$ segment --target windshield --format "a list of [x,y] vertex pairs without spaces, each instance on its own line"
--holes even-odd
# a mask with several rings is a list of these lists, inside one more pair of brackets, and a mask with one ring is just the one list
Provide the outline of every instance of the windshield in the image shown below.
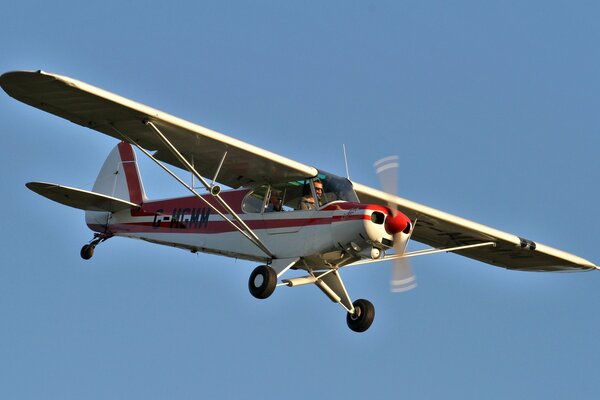
[[319,186],[317,182],[322,182],[323,193],[321,197],[319,197],[319,202],[321,206],[330,202],[339,200],[353,202],[360,202],[354,190],[351,182],[346,178],[341,177],[320,170],[318,176],[314,180],[315,186]]

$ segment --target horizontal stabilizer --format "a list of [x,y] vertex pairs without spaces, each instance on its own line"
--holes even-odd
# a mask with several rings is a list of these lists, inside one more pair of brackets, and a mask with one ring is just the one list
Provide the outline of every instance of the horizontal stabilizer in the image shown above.
[[40,195],[64,205],[87,211],[98,211],[115,212],[140,207],[140,205],[131,202],[106,195],[80,189],[60,185],[51,183],[41,182],[28,182],[26,187]]

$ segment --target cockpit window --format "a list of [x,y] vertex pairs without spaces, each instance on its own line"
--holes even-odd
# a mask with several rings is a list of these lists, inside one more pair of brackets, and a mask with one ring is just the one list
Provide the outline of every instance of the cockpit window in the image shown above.
[[268,193],[269,186],[260,186],[248,194],[244,199],[242,203],[242,210],[246,213],[261,213],[264,207],[265,202],[265,198]]
[[285,187],[281,187],[281,185],[276,186],[271,186],[268,200],[265,206],[264,212],[272,212],[293,211],[294,209],[285,203],[286,199],[287,191]]
[[333,201],[342,201],[359,202],[351,183],[348,179],[321,171],[318,176],[312,179],[305,179],[277,184],[260,186],[256,188],[245,197],[242,204],[243,211],[247,213],[257,213],[286,212],[300,210],[315,210]]
[[359,202],[359,200],[355,192],[351,183],[348,179],[331,174],[323,171],[319,171],[319,175],[314,179],[315,183],[320,182],[323,188],[323,193],[321,197],[319,197],[319,205],[322,206],[333,201],[342,200],[340,201]]
[[290,211],[306,209],[302,207],[303,200],[312,195],[311,181],[309,179],[293,181],[280,184],[271,185],[274,195],[279,195],[279,200],[282,205],[282,211]]

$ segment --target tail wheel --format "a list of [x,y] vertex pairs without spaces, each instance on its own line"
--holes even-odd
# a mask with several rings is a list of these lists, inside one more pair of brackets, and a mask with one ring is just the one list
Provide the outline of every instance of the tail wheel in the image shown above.
[[91,259],[94,253],[95,245],[89,244],[85,244],[81,249],[80,253],[81,257],[85,260],[87,260]]
[[363,299],[359,299],[353,302],[354,310],[354,314],[348,313],[347,316],[347,324],[350,329],[356,332],[363,332],[367,330],[371,325],[374,319],[375,315],[375,309],[372,303],[367,300]]
[[269,266],[261,265],[254,269],[250,276],[248,285],[250,293],[256,298],[260,299],[264,299],[270,296],[275,291],[277,280],[277,275],[274,269]]

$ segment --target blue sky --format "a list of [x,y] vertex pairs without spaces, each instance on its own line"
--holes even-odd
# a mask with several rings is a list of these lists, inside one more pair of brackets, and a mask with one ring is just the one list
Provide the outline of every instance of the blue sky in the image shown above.
[[[598,218],[600,125],[600,55],[598,51],[600,5],[590,1],[566,2],[307,2],[287,5],[280,2],[60,2],[30,1],[0,5],[0,70],[41,69],[76,78],[304,163],[343,175],[342,142],[348,149],[351,179],[378,186],[372,162],[391,153],[401,155],[400,196],[600,262]],[[79,248],[92,237],[80,212],[48,201],[25,189],[24,183],[36,179],[90,189],[102,162],[116,141],[15,101],[0,94],[1,183],[3,188],[0,269],[0,397],[13,399],[312,398],[411,398],[415,399],[598,398],[600,273],[538,274],[506,271],[454,255],[437,255],[413,261],[420,287],[401,295],[388,292],[389,266],[378,264],[343,271],[351,297],[371,299],[378,311],[372,329],[360,335],[347,330],[344,312],[313,287],[284,288],[263,302],[249,296],[246,281],[255,264],[116,238],[100,246],[90,263],[79,259]],[[140,161],[147,193],[154,198],[184,193],[149,162]]]

